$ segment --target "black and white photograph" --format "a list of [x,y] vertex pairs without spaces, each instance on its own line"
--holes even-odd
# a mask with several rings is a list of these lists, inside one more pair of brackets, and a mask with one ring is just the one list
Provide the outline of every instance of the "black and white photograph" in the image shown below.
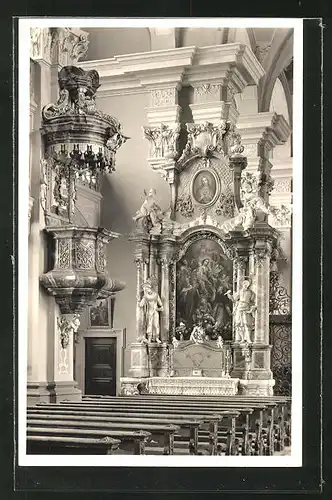
[[29,18],[19,20],[19,331],[19,399],[19,466],[129,466],[146,467],[302,467],[302,450],[302,23],[302,19],[158,19]]

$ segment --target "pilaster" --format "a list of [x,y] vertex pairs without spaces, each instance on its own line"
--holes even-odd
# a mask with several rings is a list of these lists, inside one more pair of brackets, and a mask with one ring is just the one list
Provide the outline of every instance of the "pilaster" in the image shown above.
[[271,170],[273,166],[272,152],[275,147],[286,142],[290,134],[291,130],[289,125],[283,116],[274,112],[262,112],[254,114],[241,115],[238,122],[237,127],[240,133],[244,150],[248,163],[247,170],[252,173],[260,172],[260,195],[265,201],[269,202],[269,196],[273,188],[273,180],[271,176]]

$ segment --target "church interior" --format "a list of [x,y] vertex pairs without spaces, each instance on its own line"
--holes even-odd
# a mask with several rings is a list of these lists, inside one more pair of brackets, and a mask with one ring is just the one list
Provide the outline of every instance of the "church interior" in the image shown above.
[[83,28],[32,28],[30,34],[30,113],[27,396],[27,453],[34,454],[274,455],[291,453],[291,330],[293,29],[282,28]]

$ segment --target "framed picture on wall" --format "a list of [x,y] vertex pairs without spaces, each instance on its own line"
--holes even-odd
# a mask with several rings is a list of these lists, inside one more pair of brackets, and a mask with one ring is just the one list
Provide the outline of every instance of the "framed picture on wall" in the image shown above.
[[114,306],[112,298],[103,298],[97,300],[93,305],[89,307],[89,317],[88,322],[89,328],[113,328],[113,310]]

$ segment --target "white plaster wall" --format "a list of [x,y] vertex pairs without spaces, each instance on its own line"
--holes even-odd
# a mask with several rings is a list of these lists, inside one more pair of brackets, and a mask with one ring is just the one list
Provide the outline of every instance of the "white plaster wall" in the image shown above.
[[251,46],[248,34],[246,28],[237,28],[235,31],[235,41],[247,45],[250,49],[251,47]]
[[144,52],[151,50],[150,39],[150,34],[148,28],[85,28],[83,29],[89,33],[89,45],[86,60],[97,60],[110,58],[116,55]]
[[241,115],[254,114],[258,112],[257,85],[250,85],[245,88],[243,92],[235,95],[235,99],[237,108],[241,117]]
[[134,263],[134,245],[128,241],[128,236],[135,228],[132,218],[143,202],[143,190],[153,186],[157,192],[157,198],[162,208],[168,209],[169,203],[169,187],[159,174],[153,172],[147,161],[148,151],[148,141],[143,138],[142,126],[147,124],[146,113],[145,109],[148,105],[148,94],[142,94],[118,96],[99,99],[98,105],[101,110],[115,116],[121,122],[124,134],[131,137],[118,151],[116,157],[116,171],[104,178],[101,191],[103,198],[101,205],[101,226],[122,233],[120,239],[112,241],[108,247],[109,272],[111,277],[121,279],[127,283],[126,289],[117,294],[115,309],[114,328],[127,328],[127,345],[136,340],[136,321],[135,317],[136,297],[136,267]]
[[218,45],[222,43],[224,28],[183,28],[182,30],[181,45],[185,47],[194,46],[205,46]]

